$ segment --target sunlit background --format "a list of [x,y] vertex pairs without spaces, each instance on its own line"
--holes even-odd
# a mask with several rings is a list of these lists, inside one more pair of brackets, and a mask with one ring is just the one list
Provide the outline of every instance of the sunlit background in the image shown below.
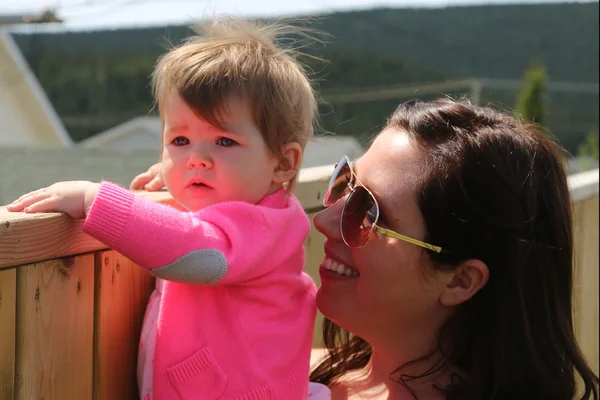
[[321,133],[327,140],[312,141],[307,149],[305,166],[331,164],[344,153],[356,158],[399,103],[413,98],[432,99],[440,96],[467,97],[477,103],[514,111],[547,127],[548,133],[566,148],[565,162],[571,173],[598,167],[598,59],[598,2],[554,2],[506,1],[502,2],[418,0],[393,1],[343,0],[207,0],[3,0],[0,4],[0,166],[0,205],[25,191],[65,179],[110,179],[124,185],[158,159],[160,129],[149,88],[149,77],[158,56],[165,50],[168,41],[176,43],[188,34],[189,23],[224,13],[260,18],[312,16],[311,26],[323,32],[323,42],[304,49],[327,62],[306,58],[320,95]]

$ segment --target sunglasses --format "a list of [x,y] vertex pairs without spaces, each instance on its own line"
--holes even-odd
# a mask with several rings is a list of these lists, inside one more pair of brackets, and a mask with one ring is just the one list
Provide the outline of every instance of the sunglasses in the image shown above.
[[378,203],[373,195],[360,181],[354,172],[348,156],[344,156],[336,166],[330,181],[324,201],[324,206],[329,207],[346,195],[345,203],[340,220],[340,225],[342,238],[347,246],[355,248],[363,246],[374,231],[424,248],[438,253],[442,253],[442,248],[395,232],[377,225],[380,214]]

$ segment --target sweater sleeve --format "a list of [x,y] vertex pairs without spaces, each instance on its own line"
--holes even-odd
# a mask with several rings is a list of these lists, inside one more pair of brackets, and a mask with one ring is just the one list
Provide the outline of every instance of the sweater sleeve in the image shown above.
[[182,211],[142,198],[112,183],[103,182],[96,198],[88,213],[83,230],[157,276],[165,279],[184,283],[203,284],[238,283],[267,273],[270,263],[264,261],[270,251],[269,230],[265,217],[258,206],[242,202],[220,203],[194,213]]

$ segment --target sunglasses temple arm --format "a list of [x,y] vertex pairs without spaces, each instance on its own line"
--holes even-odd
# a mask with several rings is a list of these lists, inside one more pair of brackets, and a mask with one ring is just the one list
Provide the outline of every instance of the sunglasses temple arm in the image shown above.
[[375,225],[375,230],[380,233],[397,239],[402,240],[438,253],[442,253],[442,247],[433,245],[401,234],[395,232]]

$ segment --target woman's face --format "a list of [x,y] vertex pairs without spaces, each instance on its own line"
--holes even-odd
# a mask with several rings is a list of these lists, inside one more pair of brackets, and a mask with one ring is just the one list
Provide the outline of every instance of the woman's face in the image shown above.
[[[429,265],[429,259],[421,247],[374,232],[363,247],[351,248],[345,245],[340,234],[340,217],[346,198],[342,199],[314,217],[315,226],[325,237],[325,258],[320,268],[321,285],[317,295],[317,306],[324,315],[342,327],[370,342],[379,334],[388,332],[400,338],[403,333],[417,335],[421,332],[435,330],[448,315],[448,310],[439,301],[441,283]],[[427,231],[415,199],[415,191],[423,161],[422,155],[406,134],[395,129],[386,129],[380,134],[366,153],[354,163],[354,170],[362,184],[372,191],[380,206],[381,214],[378,225],[417,239],[423,240]],[[342,264],[353,272],[341,275],[328,269],[331,265],[345,273],[338,265]]]

